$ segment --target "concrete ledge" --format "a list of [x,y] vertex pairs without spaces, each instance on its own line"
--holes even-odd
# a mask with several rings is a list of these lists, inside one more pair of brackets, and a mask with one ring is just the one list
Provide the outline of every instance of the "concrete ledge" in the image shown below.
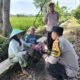
[[0,76],[2,74],[6,71],[12,66],[14,65],[8,60],[10,59],[6,59],[6,60],[0,63]]

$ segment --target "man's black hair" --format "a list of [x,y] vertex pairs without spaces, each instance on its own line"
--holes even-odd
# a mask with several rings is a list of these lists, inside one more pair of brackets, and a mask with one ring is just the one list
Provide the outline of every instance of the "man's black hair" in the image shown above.
[[55,4],[54,3],[50,3],[49,6],[50,8],[50,6],[54,6]]
[[55,32],[59,35],[57,36],[62,36],[63,34],[64,28],[62,27],[57,26],[53,27],[52,33],[53,32]]

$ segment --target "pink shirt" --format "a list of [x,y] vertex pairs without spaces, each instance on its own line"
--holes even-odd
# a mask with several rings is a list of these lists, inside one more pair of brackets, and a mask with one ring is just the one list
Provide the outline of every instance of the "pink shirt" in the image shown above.
[[46,29],[47,31],[51,32],[53,27],[58,25],[59,17],[58,13],[56,12],[52,13],[51,12],[47,13],[47,14],[44,21],[47,25]]

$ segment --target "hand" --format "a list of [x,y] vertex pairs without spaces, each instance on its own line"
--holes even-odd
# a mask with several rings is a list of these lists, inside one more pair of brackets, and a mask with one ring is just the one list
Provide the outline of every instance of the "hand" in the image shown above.
[[44,59],[48,57],[48,55],[47,54],[43,54],[42,58],[43,56],[43,60]]
[[44,54],[43,56],[43,60],[44,59],[47,64],[49,60],[47,59],[49,59],[47,54]]
[[28,56],[32,56],[32,53],[31,52],[27,53],[30,55]]
[[35,49],[36,45],[34,44],[32,44],[32,48]]
[[47,56],[45,59],[45,62],[49,63],[47,62],[49,62],[49,58]]
[[48,50],[47,45],[44,45],[45,52],[46,51]]

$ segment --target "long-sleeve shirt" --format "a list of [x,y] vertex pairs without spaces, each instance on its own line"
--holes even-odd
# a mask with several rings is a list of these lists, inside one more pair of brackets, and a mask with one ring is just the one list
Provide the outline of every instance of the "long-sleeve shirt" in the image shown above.
[[[59,63],[63,64],[65,67],[66,72],[68,76],[74,77],[74,75],[76,75],[79,69],[78,58],[78,57],[71,43],[66,39],[62,37],[59,37],[59,45],[61,53],[56,54],[55,52],[54,55],[50,55],[48,58],[49,61],[48,62],[52,64],[54,64],[58,62]],[[56,42],[52,43],[55,44],[55,43]],[[53,54],[52,52],[51,54]]]
[[21,47],[19,44],[16,40],[12,39],[9,44],[8,52],[9,56],[9,58],[13,58],[18,56],[19,53],[23,53],[24,55],[25,51],[22,50],[24,50],[24,46],[28,47],[32,46],[31,45],[25,42],[21,39]]
[[26,36],[25,37],[25,41],[26,43],[35,44],[37,43],[37,40],[35,35],[30,34]]

